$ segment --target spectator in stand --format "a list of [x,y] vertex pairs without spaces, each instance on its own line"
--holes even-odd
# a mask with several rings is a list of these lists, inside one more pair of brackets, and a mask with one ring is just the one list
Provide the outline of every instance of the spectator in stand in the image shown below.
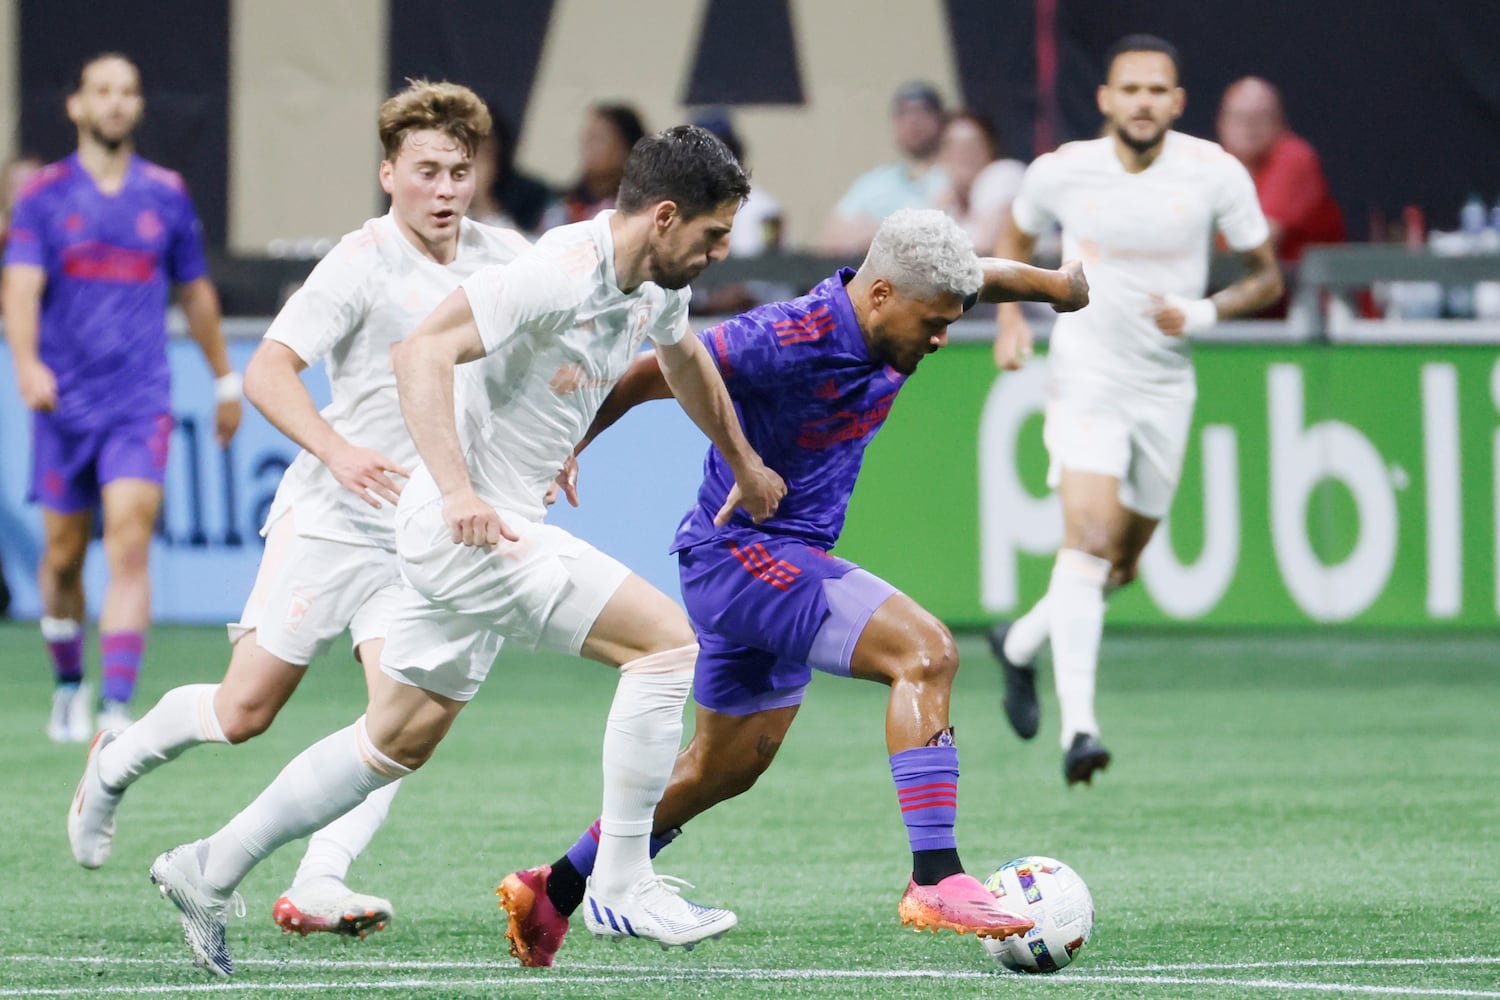
[[592,219],[600,211],[614,207],[617,192],[624,174],[625,163],[634,144],[645,135],[645,127],[638,113],[629,105],[601,103],[593,105],[587,114],[580,136],[580,165],[578,180],[561,195],[561,200],[544,212],[543,229]]
[[901,208],[933,208],[948,182],[936,161],[944,119],[944,104],[936,89],[927,82],[910,82],[897,89],[892,102],[892,125],[902,158],[876,167],[858,177],[836,206],[825,225],[822,250],[832,256],[861,256],[866,252],[881,221]]
[[1222,147],[1239,159],[1251,173],[1261,206],[1269,224],[1272,243],[1280,260],[1295,263],[1309,244],[1344,242],[1346,226],[1340,209],[1331,196],[1318,156],[1310,144],[1287,127],[1279,91],[1262,78],[1245,77],[1230,85],[1223,96],[1216,126]]
[[515,145],[513,133],[502,118],[495,114],[492,120],[492,129],[475,151],[473,160],[476,188],[468,217],[485,224],[514,229],[534,238],[541,234],[543,215],[556,198],[543,182],[518,170],[514,165]]
[[[739,210],[730,237],[729,254],[735,257],[750,257],[778,251],[782,248],[783,218],[780,204],[761,187],[752,182],[751,193]],[[725,143],[737,160],[746,167],[744,143],[735,130],[728,108],[710,107],[696,112],[692,123],[712,133]]]
[[1022,161],[1003,157],[1000,144],[993,129],[987,121],[974,113],[959,111],[950,115],[941,135],[937,162],[947,177],[948,185],[935,204],[956,221],[971,238],[977,252],[988,256],[995,247],[1008,209],[1020,186],[1026,167]]
[[[737,214],[729,240],[730,257],[748,258],[781,251],[783,230],[780,204],[761,187],[752,183],[751,192]],[[720,283],[709,275],[706,281],[694,284],[689,309],[693,315],[726,316],[743,312],[776,298],[785,296],[789,289],[782,284],[758,280],[730,280]],[[691,123],[708,131],[723,141],[737,160],[744,166],[744,144],[734,129],[728,108],[708,107],[697,111]]]

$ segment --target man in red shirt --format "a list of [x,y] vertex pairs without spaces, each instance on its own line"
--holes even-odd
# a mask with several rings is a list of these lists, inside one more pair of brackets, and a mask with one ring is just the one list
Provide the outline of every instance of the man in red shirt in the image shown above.
[[1345,226],[1341,211],[1331,196],[1317,155],[1309,143],[1286,127],[1279,92],[1271,83],[1256,77],[1245,77],[1230,85],[1223,97],[1216,126],[1222,146],[1246,166],[1253,178],[1262,209],[1270,225],[1272,242],[1281,261],[1296,262],[1309,244],[1344,242]]

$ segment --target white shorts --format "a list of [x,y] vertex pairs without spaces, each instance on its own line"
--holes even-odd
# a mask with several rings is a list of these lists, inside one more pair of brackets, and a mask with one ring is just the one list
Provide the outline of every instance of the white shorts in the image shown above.
[[355,650],[366,640],[384,638],[402,584],[396,554],[384,549],[304,536],[297,532],[294,509],[287,511],[270,524],[266,545],[254,585],[239,621],[226,626],[231,644],[253,630],[258,645],[288,663],[304,667],[325,650],[348,628]]
[[469,701],[477,692],[506,639],[528,649],[541,648],[578,655],[597,618],[631,572],[624,565],[558,527],[532,521],[502,510],[500,515],[521,540],[491,548],[455,544],[443,519],[440,499],[406,512],[398,510],[397,539],[405,585],[400,593],[382,657],[382,669],[395,680],[459,701]]
[[1179,482],[1194,405],[1193,398],[1169,399],[1126,393],[1099,383],[1056,382],[1049,384],[1043,432],[1050,459],[1048,486],[1057,489],[1063,468],[1112,476],[1120,481],[1119,497],[1123,506],[1145,517],[1160,519],[1168,513]]

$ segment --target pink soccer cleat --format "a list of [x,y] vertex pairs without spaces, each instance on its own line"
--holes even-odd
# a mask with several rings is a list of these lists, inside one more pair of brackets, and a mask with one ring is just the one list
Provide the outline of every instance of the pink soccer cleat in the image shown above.
[[921,886],[911,881],[897,908],[903,925],[919,930],[949,929],[961,934],[972,933],[981,938],[1001,939],[1033,929],[1034,921],[1001,908],[993,895],[976,878],[961,872],[949,876],[935,885]]
[[509,953],[525,967],[550,967],[568,931],[568,919],[558,912],[546,894],[547,880],[551,873],[550,864],[516,872],[506,876],[496,891],[502,908],[507,912],[508,920],[505,936],[509,942]]
[[305,936],[317,932],[327,932],[364,939],[369,932],[384,930],[393,917],[393,909],[390,902],[381,898],[355,892],[334,877],[321,877],[290,887],[276,902],[273,908],[273,921],[285,931]]

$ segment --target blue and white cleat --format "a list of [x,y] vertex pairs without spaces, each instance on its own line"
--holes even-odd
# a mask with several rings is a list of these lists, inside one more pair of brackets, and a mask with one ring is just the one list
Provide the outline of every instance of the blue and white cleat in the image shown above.
[[657,942],[665,949],[678,945],[690,951],[702,940],[719,937],[737,925],[737,916],[730,910],[705,906],[682,898],[680,886],[692,886],[681,879],[653,874],[640,880],[618,899],[605,899],[595,893],[592,879],[589,880],[582,907],[587,928],[595,937],[619,940],[638,938]]
[[159,856],[151,866],[150,877],[163,896],[179,908],[185,941],[194,955],[194,964],[217,976],[227,977],[233,974],[233,961],[225,939],[225,932],[230,906],[234,906],[237,917],[245,914],[244,903],[238,893],[223,895],[204,884],[198,853],[201,841],[171,849]]

